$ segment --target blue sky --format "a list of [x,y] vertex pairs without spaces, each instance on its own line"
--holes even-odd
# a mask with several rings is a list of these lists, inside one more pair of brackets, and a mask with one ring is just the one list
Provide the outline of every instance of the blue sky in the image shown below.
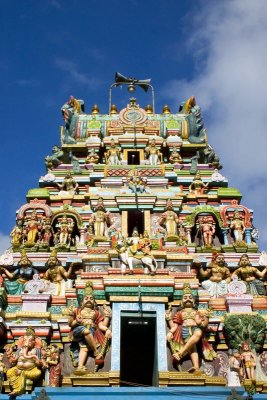
[[[9,233],[15,224],[15,210],[25,203],[27,190],[38,186],[38,178],[45,173],[44,157],[50,153],[53,145],[59,143],[59,127],[62,123],[60,107],[72,95],[85,100],[86,113],[96,102],[100,107],[101,112],[108,112],[108,88],[113,83],[115,71],[142,79],[151,78],[155,90],[156,112],[160,112],[166,102],[175,113],[180,102],[194,94],[202,109],[209,140],[221,157],[224,168],[222,172],[229,180],[230,186],[240,188],[243,194],[242,204],[254,209],[256,226],[260,229],[262,250],[267,250],[267,216],[266,147],[267,141],[265,117],[266,113],[267,17],[267,2],[263,0],[207,0],[203,1],[165,0],[97,0],[17,0],[11,1],[2,0],[0,17],[1,31],[0,45],[1,125],[0,165],[2,186],[0,204],[0,251],[7,247]],[[118,89],[114,93],[114,101],[120,109],[127,103],[128,95]],[[144,96],[138,91],[135,96],[142,107],[151,102],[151,95]]]

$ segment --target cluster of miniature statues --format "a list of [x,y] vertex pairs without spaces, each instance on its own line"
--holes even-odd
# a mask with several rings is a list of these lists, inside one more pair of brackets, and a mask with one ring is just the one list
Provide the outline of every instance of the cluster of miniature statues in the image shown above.
[[[10,395],[18,395],[25,393],[28,383],[40,382],[41,377],[45,385],[54,386],[60,386],[62,375],[62,361],[60,356],[61,350],[57,345],[40,339],[31,326],[26,329],[26,333],[13,343],[6,344],[4,348],[5,353],[0,353],[0,384],[7,380],[10,390]],[[109,350],[112,336],[111,326],[112,310],[105,304],[101,307],[97,306],[92,282],[87,281],[78,308],[71,304],[62,311],[68,318],[70,330],[69,336],[71,343],[68,351],[74,368],[74,375],[84,375],[89,372],[86,365],[89,358],[94,359],[94,373],[103,367],[106,354]],[[179,371],[181,364],[185,358],[191,359],[192,366],[188,372],[202,375],[200,358],[210,361],[216,358],[216,353],[212,346],[206,339],[205,334],[212,311],[208,309],[198,308],[190,284],[184,284],[181,298],[180,309],[174,313],[170,304],[165,314],[167,330],[166,339],[175,365]],[[255,380],[256,354],[248,342],[243,341],[238,348],[231,349],[229,355],[228,383],[237,387],[244,379]],[[60,264],[56,256],[51,254],[49,268],[45,273],[44,278],[60,284],[63,279],[68,279],[70,272],[75,266],[71,266],[67,274]],[[20,263],[20,275],[15,275],[26,282],[30,275],[25,275],[24,271],[31,269],[30,262],[24,253],[24,264]],[[222,265],[215,266],[213,259],[213,266],[209,268],[211,272],[211,278],[221,276],[226,267]],[[5,269],[1,271],[8,277],[10,273]],[[197,347],[200,343],[202,350],[200,353]],[[240,266],[237,271],[244,267]],[[27,268],[25,259],[28,263]]]

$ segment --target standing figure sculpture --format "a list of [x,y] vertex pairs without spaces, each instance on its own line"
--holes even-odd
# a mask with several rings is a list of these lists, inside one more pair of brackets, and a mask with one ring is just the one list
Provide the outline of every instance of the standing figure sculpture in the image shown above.
[[247,254],[243,254],[240,258],[237,269],[232,273],[232,278],[236,277],[240,279],[246,283],[247,289],[247,293],[254,295],[260,295],[265,296],[265,289],[264,282],[258,278],[264,278],[267,271],[267,266],[261,271],[251,265],[249,258]]
[[210,216],[203,216],[199,217],[198,221],[199,225],[199,230],[200,230],[203,243],[203,245],[207,247],[211,247],[213,245],[213,241],[215,233],[216,227],[214,219],[212,215],[208,215]]
[[84,102],[83,100],[79,100],[75,98],[72,96],[70,96],[70,100],[63,105],[61,109],[62,114],[65,122],[65,127],[64,127],[62,140],[64,144],[75,144],[76,142],[76,130],[79,117],[79,113],[80,115],[84,109]]
[[72,281],[69,279],[73,271],[74,264],[72,262],[67,272],[63,267],[57,257],[57,253],[54,249],[50,255],[45,265],[47,269],[43,278],[51,283],[47,285],[45,292],[48,293],[59,296],[64,296],[66,288],[72,287]]
[[33,382],[39,379],[41,375],[42,371],[43,363],[41,349],[41,343],[40,339],[35,337],[35,331],[31,328],[27,328],[25,336],[21,337],[19,340],[18,349],[14,358],[13,359],[13,364],[17,364],[11,368],[7,372],[7,378],[11,391],[8,396],[17,396],[22,394],[26,392],[28,381]]
[[227,382],[228,386],[232,387],[236,387],[241,386],[241,383],[240,383],[243,379],[243,369],[241,365],[241,356],[238,350],[234,349],[229,359],[229,369],[227,375]]
[[27,234],[27,240],[25,244],[27,246],[33,246],[37,242],[38,236],[39,231],[41,227],[40,223],[38,220],[37,214],[35,210],[33,210],[31,215],[29,219],[26,223],[26,226],[25,226]]
[[104,206],[103,199],[100,197],[95,208],[94,212],[91,217],[89,221],[89,226],[93,226],[94,236],[99,237],[106,237],[108,236],[107,231],[108,227],[111,226],[112,222],[110,218],[110,213],[106,210]]
[[47,244],[48,247],[51,243],[53,238],[53,229],[51,223],[51,218],[49,217],[45,217],[45,219],[42,224],[41,231],[41,241],[43,244]]
[[216,355],[211,345],[204,341],[203,336],[204,332],[208,325],[209,321],[209,310],[197,310],[195,306],[195,301],[192,294],[191,289],[189,284],[184,285],[180,311],[176,312],[174,316],[172,316],[170,308],[166,313],[166,319],[170,329],[167,335],[167,340],[169,343],[172,353],[175,362],[180,363],[185,356],[189,354],[193,366],[188,372],[199,372],[200,365],[198,352],[196,346],[202,339],[202,350],[204,358],[208,360],[214,359]]
[[189,187],[189,192],[194,194],[196,195],[203,194],[205,189],[207,188],[208,184],[207,182],[205,185],[201,178],[201,176],[199,172],[197,172],[192,182]]
[[197,268],[199,279],[207,278],[202,282],[202,287],[207,290],[212,298],[224,297],[227,293],[228,284],[230,283],[231,277],[230,271],[228,267],[223,254],[221,253],[213,253],[211,262],[208,265],[206,270],[203,269],[200,261],[194,261],[192,266]]
[[46,368],[46,385],[52,387],[59,387],[60,385],[61,372],[60,359],[59,348],[58,346],[54,344],[50,344],[46,349],[46,356],[45,363],[44,367]]
[[243,361],[245,367],[246,375],[248,379],[254,380],[254,376],[256,364],[256,360],[255,356],[251,350],[250,345],[246,342],[245,341],[242,345],[241,350],[241,358]]
[[33,278],[33,275],[37,274],[38,276],[38,272],[34,267],[33,269],[32,263],[29,259],[24,249],[21,252],[21,257],[14,272],[10,272],[7,268],[0,266],[0,272],[5,274],[9,280],[5,280],[5,286],[8,294],[14,295],[18,295],[24,292],[25,284]]
[[242,242],[244,237],[245,228],[244,224],[243,219],[239,211],[235,211],[234,214],[234,216],[230,224],[230,229],[232,230],[235,241],[236,242]]
[[110,142],[110,147],[107,152],[104,153],[105,159],[105,161],[107,165],[120,165],[121,163],[121,151],[119,147],[116,147],[115,140],[112,138]]
[[166,238],[168,237],[177,236],[178,232],[179,223],[179,219],[178,216],[173,209],[173,204],[170,198],[167,200],[165,212],[162,214],[159,220],[159,225],[163,227],[166,231]]
[[59,242],[57,245],[58,246],[66,246],[71,244],[71,237],[74,227],[74,222],[72,218],[68,218],[66,214],[63,214],[63,215],[59,220],[58,234]]
[[18,219],[17,221],[17,225],[13,228],[10,234],[12,247],[15,248],[19,247],[22,243],[23,229],[23,221],[22,219]]
[[107,307],[103,305],[103,314],[99,311],[95,301],[93,290],[91,282],[87,282],[84,292],[84,296],[79,307],[66,312],[69,314],[69,324],[71,328],[71,333],[73,340],[71,347],[72,358],[75,367],[77,365],[76,374],[87,374],[86,363],[89,356],[90,355],[95,358],[95,363],[98,365],[103,365],[105,355],[108,349],[109,342],[111,338],[112,334],[109,328],[111,316],[111,310]]
[[156,140],[154,139],[152,139],[149,145],[145,149],[145,153],[150,165],[157,165],[161,163],[162,163],[162,154],[158,149],[156,145]]

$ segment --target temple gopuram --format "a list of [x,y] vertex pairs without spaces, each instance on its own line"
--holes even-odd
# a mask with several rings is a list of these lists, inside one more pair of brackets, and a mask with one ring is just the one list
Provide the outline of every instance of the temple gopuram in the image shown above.
[[[110,89],[109,113],[102,115],[97,104],[86,114],[84,101],[72,96],[61,108],[64,123],[58,141],[44,161],[44,171],[36,188],[28,190],[25,202],[14,215],[14,227],[11,232],[11,247],[0,258],[0,399],[19,398],[23,400],[103,399],[118,400],[118,396],[135,400],[170,399],[267,399],[267,343],[266,336],[267,304],[266,289],[267,255],[257,247],[258,232],[253,223],[253,211],[243,205],[241,191],[229,186],[218,155],[209,143],[200,108],[194,97],[178,100],[174,114],[166,104],[159,113],[155,113],[153,88],[148,80],[127,78],[117,73],[115,82]],[[111,101],[112,90],[120,86],[127,87],[131,94],[136,89],[153,94],[151,105],[141,106],[133,96],[120,111]]]

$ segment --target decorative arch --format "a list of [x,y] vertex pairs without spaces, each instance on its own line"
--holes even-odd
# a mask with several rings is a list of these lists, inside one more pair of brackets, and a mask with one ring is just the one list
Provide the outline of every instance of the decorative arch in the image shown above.
[[28,210],[35,210],[39,209],[43,210],[46,217],[51,217],[52,215],[52,211],[50,207],[46,204],[45,205],[45,200],[33,199],[35,200],[31,200],[30,203],[27,203],[20,207],[17,217],[19,219],[23,219],[25,215]]
[[213,215],[216,219],[220,228],[222,227],[222,220],[220,214],[220,213],[216,207],[210,206],[205,205],[203,206],[199,206],[195,207],[193,211],[186,219],[186,227],[193,227],[195,224],[196,218],[199,214],[204,213],[208,213]]
[[55,221],[55,219],[64,214],[65,214],[68,216],[72,216],[75,220],[77,224],[78,227],[80,227],[83,225],[83,221],[80,215],[75,209],[63,206],[63,207],[58,210],[54,212],[53,211],[52,220],[52,222],[51,220],[52,226]]
[[252,228],[251,218],[251,214],[250,210],[246,207],[242,205],[238,204],[237,200],[232,200],[232,204],[230,205],[224,206],[220,208],[220,215],[222,222],[222,227],[227,229],[228,225],[228,221],[227,214],[229,211],[232,212],[238,211],[239,212],[243,212],[245,217],[244,218],[244,222],[245,228]]

